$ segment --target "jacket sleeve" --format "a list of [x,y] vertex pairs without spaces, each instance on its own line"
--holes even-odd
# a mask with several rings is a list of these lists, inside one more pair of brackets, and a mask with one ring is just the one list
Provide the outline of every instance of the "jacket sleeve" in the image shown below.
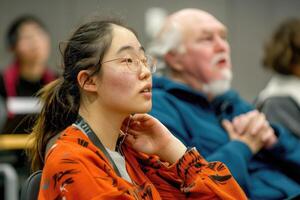
[[[153,184],[160,183],[158,189],[163,199],[169,197],[168,195],[176,195],[176,199],[185,199],[187,196],[190,199],[199,199],[200,197],[204,199],[247,199],[247,198],[243,191],[235,180],[226,166],[220,162],[214,162],[208,163],[198,152],[195,148],[191,148],[175,163],[171,165],[161,162],[158,157],[152,157],[144,167],[147,175]],[[177,188],[180,193],[176,194],[176,190],[172,191],[173,187]],[[161,181],[162,178],[165,181]]]
[[297,166],[298,170],[300,167],[300,161],[299,157],[300,153],[300,142],[299,138],[298,138],[289,132],[288,130],[281,126],[277,124],[271,124],[271,125],[275,132],[278,138],[278,142],[270,149],[266,151],[271,154],[282,162],[290,163],[293,166]]
[[250,176],[248,170],[248,168],[249,162],[253,155],[251,151],[247,145],[239,141],[230,141],[224,145],[208,156],[205,158],[209,161],[219,161],[225,163],[230,170],[235,179],[238,181],[241,186],[245,191],[246,193],[250,192],[248,190],[250,187]]
[[[39,200],[54,199],[77,199],[86,200],[91,199],[95,200],[124,199],[137,199],[130,195],[129,191],[120,190],[114,185],[114,181],[105,171],[97,169],[92,170],[88,168],[86,163],[84,164],[77,160],[73,159],[66,159],[63,161],[61,161],[51,168],[44,169],[43,172],[39,195]],[[92,173],[93,170],[97,170],[98,178]]]
[[[187,140],[186,135],[181,134],[186,132],[183,128],[181,133],[177,132],[177,129],[172,126],[172,124],[167,124],[163,122],[166,126],[174,135],[182,141],[190,146],[196,147],[201,153],[205,153],[205,159],[210,162],[217,161],[223,162],[230,170],[232,174],[237,181],[247,194],[248,194],[251,183],[250,179],[250,175],[248,169],[249,162],[253,155],[251,151],[247,145],[242,142],[238,141],[230,141],[214,151],[213,153],[208,152],[205,147],[202,146],[201,142],[202,138],[198,138],[195,134],[192,139],[188,142],[188,138]],[[180,128],[180,125],[176,126]]]
[[260,154],[264,157],[268,158],[272,158],[273,162],[277,163],[276,166],[282,168],[280,169],[286,173],[286,174],[292,178],[297,181],[300,181],[300,170],[299,172],[300,165],[300,161],[299,157],[300,153],[300,140],[286,129],[283,127],[277,124],[278,125],[271,124],[271,125],[275,132],[278,138],[278,141],[272,148],[268,149],[264,149]]

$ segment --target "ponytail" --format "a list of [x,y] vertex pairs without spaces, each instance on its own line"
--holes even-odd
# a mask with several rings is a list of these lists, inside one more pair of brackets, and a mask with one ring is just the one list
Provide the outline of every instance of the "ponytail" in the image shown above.
[[77,85],[73,86],[65,83],[63,77],[50,83],[43,88],[38,92],[38,95],[42,104],[43,104],[42,109],[36,121],[32,131],[31,136],[33,140],[33,147],[29,151],[29,155],[32,161],[31,166],[33,171],[43,168],[44,159],[46,151],[46,147],[50,139],[58,134],[75,121],[78,113],[79,105],[79,91],[73,91],[77,89]]

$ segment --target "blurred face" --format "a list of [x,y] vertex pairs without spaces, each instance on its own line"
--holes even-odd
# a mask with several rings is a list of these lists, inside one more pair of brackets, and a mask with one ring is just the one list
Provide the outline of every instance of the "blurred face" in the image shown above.
[[101,105],[127,115],[133,113],[143,113],[148,112],[151,108],[152,104],[151,99],[152,95],[151,91],[152,87],[151,71],[140,61],[145,61],[145,53],[141,45],[134,34],[129,30],[119,26],[113,26],[113,36],[111,46],[103,58],[98,88],[99,97]]
[[18,38],[16,46],[14,50],[20,62],[27,63],[37,63],[42,64],[46,62],[49,56],[50,48],[50,43],[48,34],[37,24],[33,22],[29,22],[24,24],[20,27],[18,34]]
[[214,88],[215,82],[225,81],[229,82],[230,87],[231,73],[230,48],[227,40],[227,32],[225,26],[212,16],[202,13],[191,15],[186,21],[182,23],[183,27],[183,45],[185,52],[181,55],[180,62],[185,73],[188,74],[187,78],[197,80],[199,84],[203,85],[204,90]]

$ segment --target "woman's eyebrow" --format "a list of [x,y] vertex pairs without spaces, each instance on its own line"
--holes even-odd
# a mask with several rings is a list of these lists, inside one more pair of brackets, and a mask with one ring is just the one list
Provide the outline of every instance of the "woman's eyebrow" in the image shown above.
[[[117,52],[117,54],[121,53],[121,52],[129,50],[132,51],[135,49],[131,46],[129,45],[128,45],[121,47]],[[141,51],[145,52],[145,50],[143,46],[140,46],[139,49],[139,51]]]

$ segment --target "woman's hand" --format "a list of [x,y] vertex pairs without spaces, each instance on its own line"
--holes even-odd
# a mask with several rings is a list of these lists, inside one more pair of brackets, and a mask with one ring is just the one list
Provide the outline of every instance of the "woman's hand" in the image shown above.
[[155,118],[150,115],[146,114],[136,114],[127,118],[123,123],[121,130],[127,135],[125,141],[128,144],[137,151],[145,153],[149,155],[153,154],[158,155],[161,159],[173,164],[175,162],[186,152],[186,147],[175,137],[171,133],[164,125]]

